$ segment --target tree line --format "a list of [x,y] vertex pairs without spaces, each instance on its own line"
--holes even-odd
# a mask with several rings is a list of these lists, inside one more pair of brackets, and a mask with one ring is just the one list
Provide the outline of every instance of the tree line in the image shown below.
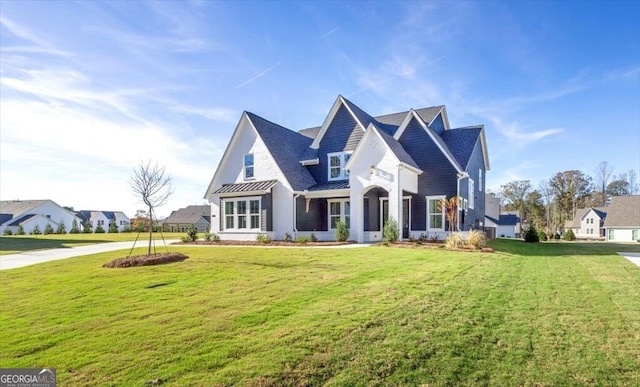
[[540,230],[546,230],[547,234],[557,233],[567,220],[573,219],[577,209],[593,207],[606,207],[613,196],[619,196],[634,195],[640,193],[637,172],[632,169],[625,173],[614,175],[612,166],[603,160],[595,169],[592,177],[579,170],[569,170],[555,173],[552,177],[539,183],[535,189],[530,180],[521,180],[508,182],[500,187],[501,208],[506,211],[518,211],[523,224],[531,224]]

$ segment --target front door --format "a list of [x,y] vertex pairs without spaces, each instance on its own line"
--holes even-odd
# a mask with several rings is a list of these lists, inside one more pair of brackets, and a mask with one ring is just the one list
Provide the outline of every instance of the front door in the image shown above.
[[[410,213],[410,198],[403,198],[403,212],[402,219],[403,217],[402,232],[402,238],[405,239],[409,237]],[[382,231],[384,226],[389,216],[389,203],[388,198],[382,198],[381,213],[381,229]]]

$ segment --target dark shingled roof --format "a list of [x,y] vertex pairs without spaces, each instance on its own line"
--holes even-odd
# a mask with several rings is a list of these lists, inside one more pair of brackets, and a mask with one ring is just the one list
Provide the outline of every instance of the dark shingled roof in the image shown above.
[[507,214],[503,215],[500,215],[499,218],[498,223],[499,225],[510,226],[514,226],[520,221],[519,217],[514,214]]
[[11,214],[0,214],[0,224],[4,224],[4,223],[13,218],[13,215]]
[[259,191],[265,191],[270,189],[277,184],[277,180],[269,180],[265,181],[259,181],[243,183],[229,184],[224,185],[214,192],[214,194],[229,193],[237,193]]
[[476,143],[477,143],[482,128],[480,125],[471,127],[452,129],[446,130],[441,137],[462,168],[466,170],[470,158]]
[[640,228],[640,195],[634,195],[630,196],[615,196],[611,198],[610,204],[608,207],[607,214],[604,225],[605,228]]
[[187,224],[196,224],[199,220],[203,220],[210,224],[211,210],[211,206],[207,205],[192,205],[185,208],[181,208],[171,213],[171,215],[162,222],[164,223]]
[[302,154],[312,144],[312,139],[264,119],[252,113],[247,112],[248,117],[256,129],[292,188],[297,191],[305,189],[317,183],[307,169],[301,165],[299,161]]
[[20,217],[9,224],[8,226],[18,226],[25,221],[37,215],[35,214],[28,214],[21,217]]
[[363,130],[366,130],[370,123],[375,122],[375,119],[361,109],[350,101],[343,97],[343,99],[348,107],[353,113],[359,121],[363,126]]

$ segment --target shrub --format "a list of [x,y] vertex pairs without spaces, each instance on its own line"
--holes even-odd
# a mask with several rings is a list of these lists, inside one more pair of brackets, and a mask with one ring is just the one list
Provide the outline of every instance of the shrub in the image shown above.
[[123,228],[122,231],[124,233],[128,233],[132,232],[132,230],[131,225],[127,223]]
[[573,229],[568,229],[562,236],[562,240],[569,241],[573,241],[577,238],[572,230]]
[[57,227],[56,232],[56,234],[66,234],[66,226],[64,222],[65,221],[61,221]]
[[83,233],[91,233],[93,232],[91,223],[87,221],[86,220],[83,224]]
[[32,229],[31,234],[36,235],[40,235],[41,233],[41,231],[39,225],[34,225],[36,226]]
[[74,219],[72,223],[72,226],[70,232],[72,234],[76,234],[80,233],[80,228],[79,230],[78,224],[76,219]]
[[17,229],[16,235],[25,235],[25,231],[22,225],[19,225]]
[[542,241],[547,241],[548,239],[546,232],[542,231],[539,231],[538,234],[539,240]]
[[349,229],[344,221],[341,219],[336,222],[334,232],[334,236],[337,242],[343,242],[347,240],[349,236]]
[[44,233],[46,235],[50,235],[54,233],[54,230],[51,224],[49,223],[48,222],[45,228]]
[[291,234],[290,234],[287,232],[285,232],[284,239],[285,242],[292,242],[293,240]]
[[313,242],[317,242],[318,240],[314,233],[311,233],[309,237],[310,241]]
[[476,249],[481,249],[485,247],[486,243],[486,238],[484,233],[477,230],[471,230],[468,235],[467,242],[468,245],[475,248]]
[[[258,234],[256,237],[256,241],[260,243],[267,244],[271,243],[273,241],[271,237],[269,235],[265,234]],[[285,237],[286,239],[286,235],[289,235],[286,232]]]
[[305,244],[309,242],[310,241],[309,237],[302,235],[298,235],[296,239],[296,243],[301,244]]
[[390,217],[385,223],[383,227],[383,241],[387,243],[396,243],[399,238],[399,230],[397,221],[393,218]]
[[5,236],[9,236],[13,235],[13,233],[11,229],[7,228],[5,228],[3,232],[4,237]]
[[99,223],[96,228],[94,232],[97,233],[105,233],[105,231],[102,225]]
[[192,223],[187,230],[187,237],[188,241],[193,242],[195,242],[198,238],[198,234],[197,236],[198,231],[194,225]]
[[111,221],[109,224],[109,228],[108,229],[109,233],[118,233],[119,231],[117,225],[115,221]]
[[218,242],[220,241],[220,237],[216,234],[215,233],[205,232],[204,235],[204,240],[208,242]]
[[458,232],[451,232],[447,237],[445,240],[445,247],[449,249],[456,249],[460,248],[464,245],[464,241]]
[[534,225],[532,223],[527,229],[524,234],[524,241],[530,243],[535,243],[539,242],[539,238],[538,233]]

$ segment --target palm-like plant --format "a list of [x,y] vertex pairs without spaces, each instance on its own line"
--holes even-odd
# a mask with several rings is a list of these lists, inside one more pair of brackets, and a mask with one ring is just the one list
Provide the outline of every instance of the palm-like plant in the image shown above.
[[440,199],[440,203],[441,208],[445,210],[445,215],[449,225],[449,231],[455,231],[457,224],[457,218],[459,199],[457,196],[455,196],[448,199],[444,198]]

